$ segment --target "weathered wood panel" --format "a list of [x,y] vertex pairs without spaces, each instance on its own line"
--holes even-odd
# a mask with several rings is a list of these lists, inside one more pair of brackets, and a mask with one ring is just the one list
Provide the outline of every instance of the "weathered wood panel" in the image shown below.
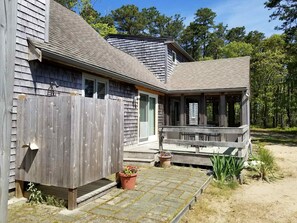
[[14,63],[16,43],[15,44],[16,34],[16,2],[9,0],[4,0],[0,2],[0,73],[0,118],[1,122],[0,127],[0,222],[7,222],[7,208],[9,176],[9,163],[11,139],[12,114],[11,114],[13,102],[13,92],[14,70]]
[[[52,98],[42,97],[29,98],[20,102],[18,116],[18,128],[17,161],[16,179],[49,185],[68,188],[75,188],[97,180],[116,172],[120,171],[122,167],[123,131],[123,106],[121,102],[113,100],[101,100],[76,96],[61,96]],[[22,146],[31,142],[39,146],[39,150],[31,150]]]
[[[247,149],[249,142],[249,125],[244,125],[237,128],[235,127],[207,127],[203,126],[199,127],[183,126],[166,126],[159,129],[160,144],[159,147],[163,149],[163,143],[181,145],[200,147],[228,147],[233,149],[239,149],[238,156],[242,157],[247,154]],[[171,136],[174,134],[167,134],[169,133],[175,133],[176,138]]]

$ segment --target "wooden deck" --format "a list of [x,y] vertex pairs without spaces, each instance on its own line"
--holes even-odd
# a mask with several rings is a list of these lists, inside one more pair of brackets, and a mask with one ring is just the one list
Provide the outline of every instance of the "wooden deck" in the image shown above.
[[[167,126],[160,129],[160,136],[163,137],[159,142],[154,142],[144,143],[124,148],[124,158],[126,153],[137,153],[137,157],[141,158],[145,158],[148,153],[156,153],[161,149],[169,151],[173,154],[172,162],[178,164],[200,165],[207,166],[211,165],[210,157],[215,153],[218,153],[223,155],[240,157],[245,159],[248,155],[249,137],[249,130],[248,126],[243,126],[235,128],[225,127],[191,127],[187,126],[185,127]],[[157,156],[155,156],[155,162],[159,161]]]

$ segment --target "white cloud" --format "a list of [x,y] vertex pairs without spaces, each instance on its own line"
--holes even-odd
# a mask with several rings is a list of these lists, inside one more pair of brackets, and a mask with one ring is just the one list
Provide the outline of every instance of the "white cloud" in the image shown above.
[[223,22],[228,25],[229,28],[240,26],[245,26],[247,31],[248,32],[253,30],[257,30],[264,33],[268,37],[275,33],[280,33],[280,31],[274,30],[274,27],[280,23],[276,21],[269,22],[269,15],[272,13],[266,8],[264,8],[264,1],[254,0],[245,1],[247,0],[227,0],[225,1],[221,1],[212,6],[212,10],[217,13],[217,22]]

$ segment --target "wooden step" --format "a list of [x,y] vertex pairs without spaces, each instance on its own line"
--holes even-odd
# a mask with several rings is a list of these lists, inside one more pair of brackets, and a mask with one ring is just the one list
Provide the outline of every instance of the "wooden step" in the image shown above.
[[128,165],[143,166],[149,165],[150,166],[154,166],[155,164],[155,159],[151,159],[139,158],[124,158],[124,165]]
[[136,151],[130,150],[132,151],[124,151],[124,159],[127,158],[131,158],[148,159],[154,159],[157,153],[157,151]]

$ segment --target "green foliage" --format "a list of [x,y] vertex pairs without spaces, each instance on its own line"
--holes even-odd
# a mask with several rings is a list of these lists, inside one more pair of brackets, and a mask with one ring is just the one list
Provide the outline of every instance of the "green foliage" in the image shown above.
[[269,1],[265,2],[265,6],[270,9],[274,9],[274,10],[270,17],[272,19],[278,19],[283,22],[281,26],[280,27],[276,27],[277,29],[284,30],[287,35],[292,42],[296,42],[297,25],[297,12],[296,1],[294,0],[267,0]]
[[221,183],[224,183],[228,181],[233,181],[233,180],[238,178],[240,174],[244,167],[244,163],[243,159],[238,158],[231,156],[226,156],[218,154],[215,154],[210,158],[212,163],[213,168],[214,176],[217,181]]
[[29,186],[28,188],[28,192],[30,192],[29,200],[28,198],[29,203],[36,204],[44,203],[45,201],[44,196],[41,191],[36,188],[34,184],[35,183],[30,182],[28,186]]
[[[286,61],[285,44],[283,36],[278,35],[274,35],[262,41],[255,51],[252,59],[251,70],[251,78],[252,82],[251,86],[253,94],[252,107],[252,119],[254,124],[258,124],[264,127],[275,126],[281,121],[281,125],[285,125],[284,115],[286,114],[285,108],[286,100],[284,96],[287,88],[285,81],[288,71],[285,65]],[[273,123],[270,121],[273,120]]]
[[106,19],[109,17],[101,17],[100,13],[97,12],[92,6],[90,2],[90,0],[82,0],[80,14],[85,21],[93,28],[103,37],[107,36],[109,34],[116,34],[117,32],[116,28],[112,25],[108,24],[109,21]]
[[244,26],[240,27],[236,27],[229,30],[228,31],[226,35],[226,39],[229,43],[232,42],[243,42],[245,38],[246,33],[245,28]]
[[209,56],[208,49],[209,44],[210,44],[213,31],[215,29],[215,25],[214,20],[217,14],[210,9],[208,8],[201,8],[196,11],[195,16],[195,20],[192,22],[190,24],[185,30],[182,35],[180,41],[182,46],[189,52],[190,52],[192,57],[196,59],[203,58],[207,56]]
[[175,38],[175,39],[179,38],[180,35],[184,27],[183,23],[184,19],[180,14],[176,14],[173,16],[167,16],[163,14],[161,14],[155,7],[152,7],[148,8],[143,8],[141,12],[142,16],[144,17],[145,23],[145,28],[142,32],[146,35],[157,37],[165,37],[169,36]]
[[54,0],[57,2],[67,8],[71,10],[74,10],[75,6],[77,6],[78,2],[78,0]]
[[123,6],[111,12],[111,15],[114,21],[115,25],[115,26],[120,33],[122,33],[132,35],[140,35],[144,29],[146,25],[144,17],[139,10],[137,6],[133,5],[123,5]]
[[229,58],[245,56],[251,56],[253,51],[253,46],[250,44],[243,42],[232,42],[221,48],[221,56],[225,58]]
[[262,180],[269,181],[272,175],[272,178],[276,169],[276,165],[275,158],[271,151],[270,151],[264,147],[264,144],[260,143],[258,145],[257,155],[253,157],[256,162],[256,164],[250,165],[249,168],[257,172]]
[[46,195],[45,198],[46,201],[44,202],[48,205],[59,207],[64,207],[66,206],[66,202],[62,199],[58,199],[54,196],[50,195]]
[[59,199],[54,196],[50,195],[46,195],[41,192],[41,191],[37,189],[34,183],[30,182],[28,185],[28,192],[30,192],[30,196],[29,197],[28,202],[32,204],[45,204],[54,206],[59,207],[65,207],[66,204],[64,200],[63,199]]
[[137,174],[136,173],[138,172],[138,168],[135,166],[125,166],[122,172],[127,175]]

